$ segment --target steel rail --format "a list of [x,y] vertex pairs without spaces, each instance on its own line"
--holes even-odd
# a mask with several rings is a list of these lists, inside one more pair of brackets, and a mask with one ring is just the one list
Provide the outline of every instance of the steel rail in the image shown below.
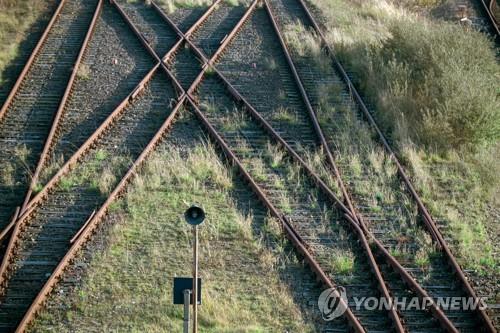
[[[124,99],[87,140],[84,144],[87,148],[102,135],[107,128],[123,111],[142,91],[160,66],[159,61],[145,76],[137,85],[129,95]],[[207,10],[192,26],[185,34],[186,36],[190,36],[206,19],[213,11],[222,0],[215,0],[211,6]],[[32,206],[39,203],[46,195],[48,193],[46,189],[49,184],[48,182],[41,191],[30,200],[24,210],[23,214],[27,212]],[[9,224],[5,227],[0,234],[0,242],[4,240],[5,238],[14,227],[21,214],[18,214],[15,219],[13,218]],[[183,40],[181,37],[163,57],[163,62],[168,62],[182,44]],[[1,280],[2,270],[0,265],[0,286],[1,284]],[[78,154],[79,152],[84,153],[84,151],[79,149],[74,155]]]
[[[0,235],[5,238],[8,234],[10,230],[14,229],[6,250],[4,257],[0,266],[0,289],[2,288],[9,263],[13,255],[13,250],[19,233],[26,219],[36,206],[40,204],[48,195],[57,182],[75,166],[84,155],[109,128],[124,111],[127,106],[140,94],[161,65],[157,63],[138,84],[134,89],[115,109],[96,130],[49,181],[40,192],[33,197],[22,214],[18,214],[17,218],[12,220],[4,229]],[[190,35],[198,28],[215,9],[221,0],[215,0],[213,4],[208,8],[204,15],[201,16],[186,33]],[[164,61],[168,61],[175,53],[176,49],[183,43],[181,38],[164,57]]]
[[102,12],[103,4],[103,0],[99,0],[95,12],[75,63],[69,80],[66,87],[63,97],[53,120],[50,131],[45,141],[43,150],[39,158],[36,169],[31,178],[30,185],[25,196],[25,199],[20,210],[21,215],[24,211],[31,197],[33,190],[37,183],[43,167],[47,159],[51,145],[57,130],[67,102],[71,94],[76,77],[85,53],[87,50],[89,42],[95,30],[97,20]]
[[[376,262],[364,233],[358,226],[364,222],[358,219],[358,215],[355,210],[350,197],[343,182],[338,168],[334,160],[333,155],[330,150],[314,110],[300,78],[296,68],[285,43],[273,12],[272,7],[268,1],[264,0],[266,11],[271,22],[276,35],[278,38],[289,67],[293,75],[296,85],[300,92],[303,101],[305,105],[312,123],[315,132],[326,154],[327,160],[333,170],[344,199],[353,218],[353,225],[356,230],[358,237],[361,241],[372,270],[377,280],[379,289],[383,296],[392,303],[392,297],[386,285],[382,274]],[[405,332],[400,316],[394,307],[390,307],[389,314],[397,332]]]
[[495,17],[494,12],[495,0],[490,0],[488,5],[486,2],[487,0],[480,0],[482,7],[485,12],[489,22],[493,29],[496,35],[495,37],[497,41],[499,41],[500,33],[498,18]]
[[57,8],[34,49],[31,54],[28,60],[19,76],[16,81],[8,96],[0,110],[0,121],[2,120],[11,104],[17,94],[19,89],[27,74],[31,68],[39,52],[46,40],[51,30],[63,8],[67,0],[61,0]]
[[[259,121],[265,130],[289,152],[292,156],[307,172],[315,181],[316,183],[330,199],[340,207],[345,215],[348,222],[355,224],[359,222],[352,214],[348,208],[343,204],[320,178],[299,156],[271,126],[250,104],[225,77],[214,65],[214,61],[209,64],[214,71],[224,83],[235,100],[244,104],[252,117]],[[409,286],[419,297],[423,298],[430,299],[429,295],[425,291],[412,277],[408,278],[408,274],[401,265],[390,265],[399,273]],[[429,305],[434,316],[437,318],[441,325],[451,332],[457,332],[456,329],[440,308],[432,301]],[[209,62],[203,52],[187,38],[187,40],[191,47],[207,65]],[[366,236],[359,232],[364,230],[368,238],[375,238],[370,234],[366,228],[359,228],[359,226],[350,225],[363,239]],[[398,261],[387,252],[382,254],[388,263],[393,263]],[[164,13],[164,16],[168,23],[175,27],[175,25]],[[192,92],[188,91],[188,95],[193,99]],[[301,238],[296,232],[297,237]],[[390,257],[385,258],[386,254]]]
[[[187,99],[187,95],[181,87],[179,100],[174,108],[161,127],[134,163],[126,174],[94,216],[87,221],[85,227],[78,231],[79,235],[72,239],[73,243],[68,251],[60,262],[39,293],[24,316],[15,332],[23,332],[34,317],[41,306],[71,261],[89,238],[105,216],[111,203],[125,190],[126,186],[136,174],[138,168],[161,141],[177,115]],[[245,15],[233,29],[227,38],[231,39],[245,22],[244,18],[249,16]],[[247,10],[248,13],[254,10],[259,0],[255,0]],[[172,81],[176,80],[167,69],[166,73]],[[227,44],[219,46],[219,50],[225,48]],[[204,67],[201,73],[205,73],[208,67]],[[199,84],[201,82],[193,82],[192,86]],[[219,1],[215,1],[212,11]],[[138,36],[143,38],[140,32]],[[133,22],[128,23],[133,26]],[[190,29],[191,32],[196,29]],[[139,32],[136,28],[134,31]]]
[[[303,84],[278,25],[271,5],[268,0],[264,0],[268,14],[278,37],[289,66],[293,74],[294,79],[303,99],[315,131],[326,154],[327,159],[333,170],[344,199],[348,204],[351,215],[346,217],[357,230],[356,231],[375,241],[377,245],[382,244],[370,232],[361,213],[357,212],[352,204],[352,198],[348,192],[341,175],[338,167],[334,159],[316,115]],[[386,251],[382,251],[382,255],[387,263],[396,271],[416,294],[422,298],[428,298],[429,296],[413,277],[404,269],[390,253]],[[440,323],[442,327],[451,332],[458,332],[452,323],[442,310],[438,309],[435,304],[431,304],[432,314]],[[397,330],[404,331],[403,326],[396,310],[392,308],[391,315]],[[377,267],[374,272],[381,281],[383,286],[381,291],[387,299],[391,299],[384,282],[380,271]],[[378,267],[370,252],[368,254],[374,265]],[[362,242],[366,241],[364,236]],[[395,261],[399,265],[394,265]]]
[[[387,140],[373,117],[366,106],[361,96],[332,49],[328,43],[323,33],[306,4],[303,0],[298,0],[304,10],[314,29],[320,38],[322,44],[330,56],[338,72],[346,85],[366,118],[370,124],[376,131],[382,144],[397,167],[398,173],[417,205],[418,209],[423,216],[424,223],[435,242],[437,247],[444,250],[445,254],[465,289],[468,295],[476,301],[479,300],[475,292],[450,249],[440,231],[437,225],[428,211],[419,195],[415,189],[399,161],[397,156],[390,146]],[[491,320],[483,309],[475,309],[489,332],[497,332]]]

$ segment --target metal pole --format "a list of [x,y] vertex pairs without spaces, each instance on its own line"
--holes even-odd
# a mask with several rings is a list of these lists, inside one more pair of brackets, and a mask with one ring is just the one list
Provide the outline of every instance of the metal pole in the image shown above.
[[194,239],[193,248],[193,292],[192,296],[193,302],[193,328],[192,332],[197,333],[198,326],[197,323],[197,305],[198,283],[198,230],[196,225],[194,225],[193,228]]
[[187,289],[183,291],[184,295],[184,318],[183,333],[189,333],[189,319],[190,321],[189,315],[190,313],[189,308],[191,296],[191,290]]

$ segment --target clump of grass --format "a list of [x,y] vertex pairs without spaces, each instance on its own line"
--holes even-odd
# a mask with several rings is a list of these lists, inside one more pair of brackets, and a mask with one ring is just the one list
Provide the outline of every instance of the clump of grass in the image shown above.
[[295,114],[287,108],[285,107],[278,107],[273,113],[272,118],[273,120],[291,123],[291,124],[297,122],[297,118],[296,114]]
[[69,191],[76,187],[86,186],[90,190],[98,192],[104,196],[108,194],[112,191],[118,180],[117,176],[126,170],[130,164],[130,157],[125,155],[120,155],[110,156],[108,151],[102,149],[98,149],[93,152],[76,168],[66,175],[61,178],[58,184],[59,188],[64,191]]
[[338,103],[342,101],[342,97],[343,87],[341,84],[333,83],[321,85],[318,88],[318,96],[319,102],[322,107],[329,107],[331,102]]
[[250,171],[253,178],[257,181],[262,182],[267,180],[268,179],[265,168],[264,163],[261,158],[252,158],[250,162]]
[[86,80],[90,79],[90,72],[91,72],[90,68],[87,64],[83,63],[81,63],[77,71],[76,77],[82,80]]
[[239,0],[225,0],[225,3],[230,6],[233,6],[234,7],[239,5]]
[[200,106],[201,106],[201,109],[209,113],[213,113],[218,111],[218,108],[214,100],[212,99],[206,102],[202,102]]
[[29,156],[31,152],[29,148],[26,145],[22,144],[24,145],[19,145],[15,147],[14,152],[14,156],[18,158],[19,161],[23,163],[23,164],[27,162],[28,156]]
[[271,71],[273,71],[277,69],[278,67],[278,65],[275,59],[271,57],[272,58],[266,58],[264,62],[264,64],[265,68]]
[[291,214],[293,211],[290,197],[284,192],[280,192],[279,196],[279,200],[280,204],[279,203],[279,208],[283,213],[287,214]]
[[307,56],[312,57],[315,65],[321,69],[326,68],[331,65],[329,59],[321,55],[325,55],[322,50],[320,41],[314,32],[307,30],[302,24],[298,23],[296,24],[292,24],[285,26],[284,33],[284,38],[288,45],[290,45],[293,51],[298,53],[299,56]]
[[341,253],[334,255],[332,261],[332,267],[335,272],[339,274],[347,274],[352,272],[354,267],[354,256],[350,253],[344,253],[340,254]]
[[267,147],[268,159],[269,157],[271,163],[271,167],[275,169],[280,167],[282,164],[285,157],[285,153],[284,152],[280,147],[269,142],[268,141]]
[[278,94],[278,98],[281,100],[285,100],[286,98],[286,92],[284,90],[280,89],[279,88]]
[[207,66],[207,69],[205,71],[205,75],[208,77],[210,77],[214,75],[215,73],[215,71],[213,67],[211,66]]
[[212,1],[208,0],[156,0],[156,3],[169,13],[173,13],[174,12],[178,9],[192,9],[200,7],[206,7],[210,5]]
[[2,185],[7,186],[13,186],[15,183],[14,174],[15,170],[13,165],[9,162],[4,162],[0,164],[0,181]]
[[419,267],[424,268],[428,267],[430,263],[429,255],[427,251],[423,250],[419,250],[415,255],[415,262]]
[[108,156],[108,152],[107,152],[104,150],[100,149],[96,151],[94,155],[96,161],[101,162],[105,160]]

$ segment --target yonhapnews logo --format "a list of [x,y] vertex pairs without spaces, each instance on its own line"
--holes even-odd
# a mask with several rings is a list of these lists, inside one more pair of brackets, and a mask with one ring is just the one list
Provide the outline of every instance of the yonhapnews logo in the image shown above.
[[345,288],[338,286],[340,287],[329,288],[323,291],[320,295],[318,299],[318,306],[320,311],[322,315],[323,320],[330,321],[344,314],[347,309],[347,296]]
[[[425,310],[434,305],[443,310],[450,310],[455,311],[459,310],[468,311],[473,311],[477,309],[483,310],[488,307],[482,298],[464,297],[435,297],[437,298],[425,297],[421,298],[415,297],[407,297],[388,299],[384,297],[357,297],[352,297],[353,307],[357,310],[366,310],[370,311],[379,310],[389,310],[393,309],[400,310]],[[345,288],[341,287],[325,289],[320,295],[318,299],[318,306],[324,320],[330,321],[344,314],[347,309],[348,300]]]

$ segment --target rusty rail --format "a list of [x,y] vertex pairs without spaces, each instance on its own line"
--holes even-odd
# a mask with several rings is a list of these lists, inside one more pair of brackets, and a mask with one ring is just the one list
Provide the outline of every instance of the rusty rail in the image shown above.
[[[437,246],[443,250],[451,265],[467,293],[471,297],[475,300],[478,300],[477,296],[451,251],[441,233],[437,225],[423,203],[423,202],[400,163],[398,158],[390,146],[387,140],[373,117],[370,113],[359,93],[336,56],[333,50],[327,42],[323,33],[304,1],[305,0],[298,0],[314,28],[320,39],[323,46],[327,51],[331,58],[338,72],[348,88],[366,118],[370,124],[376,131],[382,144],[397,167],[398,173],[417,205],[419,211],[423,217],[424,223],[435,242]],[[496,332],[491,320],[483,309],[478,308],[476,311],[489,332]]]
[[[298,73],[295,66],[288,49],[284,41],[271,6],[267,0],[264,0],[266,11],[271,22],[274,30],[278,38],[289,67],[293,75],[295,83],[299,90],[303,101],[305,105],[312,123],[315,132],[326,155],[328,162],[333,170],[343,196],[344,201],[347,205],[352,218],[350,221],[363,246],[364,250],[373,272],[377,280],[379,290],[386,299],[392,301],[392,297],[386,285],[382,274],[375,260],[368,242],[363,232],[359,226],[363,222],[358,220],[356,212],[343,182],[338,168],[334,160],[333,155],[330,150],[320,125]],[[393,322],[397,332],[405,332],[401,319],[397,311],[392,306],[388,313]]]
[[488,5],[488,0],[480,0],[482,7],[485,12],[489,22],[493,29],[495,34],[495,38],[498,42],[499,41],[500,33],[499,22],[500,18],[495,17],[495,6],[497,6],[495,0],[489,0],[489,4]]
[[[176,116],[187,100],[187,96],[181,86],[180,96],[176,105],[161,127],[147,146],[136,160],[127,173],[97,212],[90,219],[86,224],[79,232],[79,236],[72,239],[73,242],[71,247],[45,284],[26,313],[15,332],[20,332],[24,331],[29,323],[34,317],[37,311],[45,300],[70,262],[88,239],[91,237],[92,233],[97,227],[102,219],[106,214],[110,204],[124,191],[126,186],[131,180],[135,174],[137,169],[161,141],[166,132],[172,124]],[[236,32],[246,20],[241,19],[229,35],[234,36]],[[255,0],[247,11],[254,11],[258,0]],[[167,68],[166,73],[174,82],[176,80]],[[210,7],[212,12],[220,0],[216,2]],[[203,17],[203,20],[199,20],[195,25],[201,24],[208,15]],[[33,209],[31,208],[24,213],[24,218]],[[201,72],[205,73],[208,67],[204,67]],[[200,82],[193,82],[192,86],[198,85]],[[133,22],[127,22],[133,27]],[[219,49],[223,49],[225,46],[221,45]],[[196,29],[190,29],[191,33]],[[158,68],[159,64],[154,67]],[[135,32],[139,31],[135,28]]]
[[0,121],[2,120],[18,91],[21,85],[34,62],[39,52],[46,40],[50,31],[55,23],[67,0],[61,0],[57,8],[48,24],[36,46],[30,56],[16,82],[0,110]]
[[64,94],[54,118],[52,124],[50,131],[46,139],[44,147],[36,168],[32,176],[31,182],[26,194],[25,199],[21,208],[20,213],[23,213],[31,197],[33,190],[37,183],[43,167],[48,157],[49,151],[53,140],[59,126],[60,119],[61,119],[68,100],[72,91],[75,80],[82,61],[90,40],[94,32],[98,17],[99,17],[103,7],[103,0],[99,0],[92,20],[85,38],[82,44],[81,48],[74,66]]

